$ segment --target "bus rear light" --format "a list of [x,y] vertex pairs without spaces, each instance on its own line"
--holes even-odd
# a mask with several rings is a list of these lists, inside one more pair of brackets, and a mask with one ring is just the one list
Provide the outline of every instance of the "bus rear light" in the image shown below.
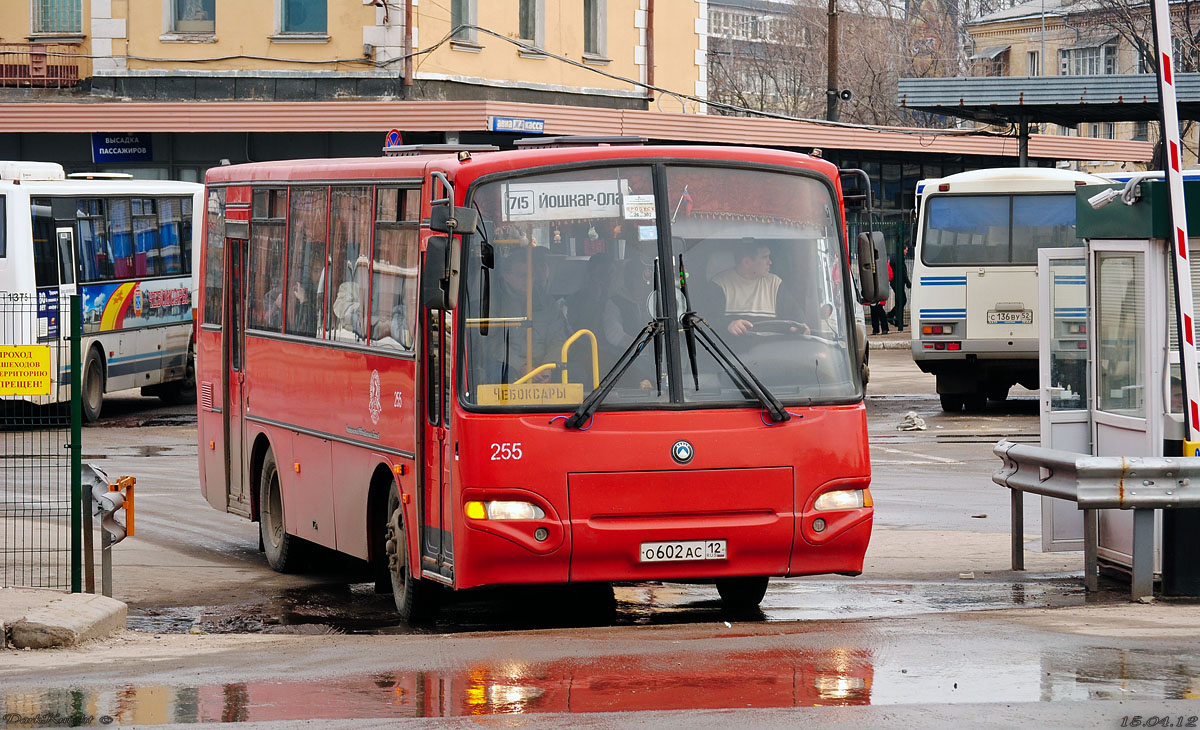
[[941,325],[924,325],[922,328],[922,334],[929,335],[933,335],[948,334],[952,331],[952,327]]
[[934,343],[934,349],[937,350],[945,350],[946,348],[946,343],[940,342],[936,343]]
[[951,342],[947,344],[947,350],[956,351],[961,350],[961,342]]
[[465,503],[465,515],[471,519],[502,520],[539,520],[545,518],[545,513],[541,508],[528,502],[516,501],[491,501],[485,502],[474,501]]
[[1078,324],[1072,324],[1068,326],[1068,332],[1071,334],[1085,334],[1087,331],[1087,327],[1086,323],[1080,323]]
[[950,183],[940,183],[938,186],[938,192],[948,192],[950,189]]
[[856,489],[854,490],[839,490],[823,493],[814,501],[814,509],[821,511],[858,509],[866,506],[865,490]]
[[1087,342],[1085,341],[1079,341],[1077,344],[1077,348],[1082,350],[1087,349]]

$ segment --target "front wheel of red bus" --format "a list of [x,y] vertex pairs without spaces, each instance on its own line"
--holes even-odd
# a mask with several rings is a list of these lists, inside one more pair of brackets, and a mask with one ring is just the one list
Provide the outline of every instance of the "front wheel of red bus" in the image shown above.
[[264,458],[259,485],[259,518],[261,542],[269,565],[275,571],[283,573],[296,572],[300,562],[300,539],[288,534],[285,525],[279,474],[273,452],[268,449]]
[[764,597],[770,579],[765,576],[755,576],[715,580],[716,587],[722,600],[723,606],[727,611],[738,613],[756,610]]
[[401,619],[408,623],[428,622],[436,615],[438,608],[438,587],[427,581],[413,575],[408,554],[408,544],[405,531],[406,527],[398,493],[393,486],[388,499],[386,531],[386,559],[397,611]]

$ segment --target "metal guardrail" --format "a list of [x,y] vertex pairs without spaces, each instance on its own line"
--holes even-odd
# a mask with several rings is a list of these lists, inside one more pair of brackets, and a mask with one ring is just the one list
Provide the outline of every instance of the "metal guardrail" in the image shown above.
[[1085,582],[1088,590],[1097,590],[1096,574],[1098,541],[1096,509],[1133,509],[1132,598],[1153,597],[1153,515],[1155,509],[1200,509],[1200,457],[1100,457],[1004,441],[997,443],[993,451],[1004,463],[992,478],[995,483],[1012,490],[1012,510],[1013,570],[1023,570],[1023,494],[1027,492],[1074,502],[1085,512]]

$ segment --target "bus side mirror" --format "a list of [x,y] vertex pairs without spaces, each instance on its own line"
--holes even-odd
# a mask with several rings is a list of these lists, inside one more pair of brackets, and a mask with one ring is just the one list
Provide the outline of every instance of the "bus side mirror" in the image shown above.
[[443,205],[436,205],[431,208],[430,221],[430,229],[436,232],[451,234],[470,235],[474,233],[478,224],[478,212],[474,208]]
[[879,231],[859,233],[857,240],[857,248],[860,286],[863,304],[872,304],[885,301],[891,292],[887,274],[888,269],[886,245],[883,233]]
[[429,309],[452,310],[456,307],[459,283],[459,266],[461,247],[458,237],[435,236],[429,238],[421,273],[421,298],[422,306]]

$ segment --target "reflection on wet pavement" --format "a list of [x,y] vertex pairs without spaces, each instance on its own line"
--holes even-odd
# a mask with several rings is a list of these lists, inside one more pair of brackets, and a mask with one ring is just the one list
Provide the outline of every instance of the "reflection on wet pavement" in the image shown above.
[[1148,700],[1195,699],[1200,675],[1200,656],[1194,653],[1182,656],[1092,646],[1066,652],[1049,650],[1039,658],[999,654],[984,663],[963,658],[912,663],[913,655],[904,651],[877,651],[852,644],[822,649],[791,648],[740,652],[666,652],[648,655],[560,659],[546,662],[503,661],[444,671],[403,671],[320,681],[268,681],[189,686],[127,684],[103,689],[0,690],[0,707],[7,718],[47,716],[77,725],[265,721],[311,719],[441,717],[503,714],[911,704],[927,702],[968,703],[982,700],[1019,702],[1133,699]]

